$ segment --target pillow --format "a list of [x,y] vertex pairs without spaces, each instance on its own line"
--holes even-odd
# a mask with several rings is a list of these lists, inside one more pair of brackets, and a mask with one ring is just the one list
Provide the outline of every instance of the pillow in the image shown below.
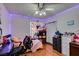
[[13,45],[14,43],[14,48],[19,46],[20,42],[21,42],[20,39],[16,38],[18,37],[13,37],[12,41],[14,42]]
[[13,39],[13,42],[17,43],[21,42],[20,39],[16,38],[18,37],[13,37],[12,41]]
[[8,37],[3,36],[3,44],[6,44],[8,39],[6,38]]
[[5,36],[3,36],[3,44],[10,44],[11,40],[9,39]]

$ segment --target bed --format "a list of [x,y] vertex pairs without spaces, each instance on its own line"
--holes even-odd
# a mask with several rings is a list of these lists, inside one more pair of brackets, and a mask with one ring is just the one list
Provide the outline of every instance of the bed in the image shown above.
[[37,39],[38,40],[32,40],[33,44],[32,48],[31,46],[31,51],[34,52],[38,50],[36,49],[40,49],[43,48],[42,42],[41,41]]
[[[33,44],[31,48],[32,49],[28,49],[27,52],[31,50],[32,52],[36,52],[38,48],[39,49],[42,49],[43,47],[43,45],[41,41],[37,39],[32,39]],[[17,42],[20,40],[16,37],[14,37],[14,41]],[[15,48],[18,44],[14,44]]]

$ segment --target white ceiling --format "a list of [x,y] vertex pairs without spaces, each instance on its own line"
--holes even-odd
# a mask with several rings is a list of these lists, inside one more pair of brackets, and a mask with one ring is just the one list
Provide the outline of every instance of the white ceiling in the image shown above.
[[[73,3],[68,4],[70,3],[60,3],[62,4],[58,3],[45,3],[44,6],[43,11],[47,12],[46,13],[46,15],[41,15],[43,16],[37,15],[35,15],[35,11],[39,10],[38,9],[37,3],[5,3],[4,5],[7,9],[9,13],[22,14],[20,15],[30,16],[36,18],[41,18],[42,19],[47,18],[56,14],[63,11],[76,5],[78,5],[76,2],[75,4]],[[46,10],[46,8],[51,9],[53,10]]]

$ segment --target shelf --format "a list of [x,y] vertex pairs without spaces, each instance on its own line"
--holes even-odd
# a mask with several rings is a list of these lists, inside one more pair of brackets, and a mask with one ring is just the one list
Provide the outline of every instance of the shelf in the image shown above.
[[41,30],[40,32],[39,30],[38,39],[41,39],[42,41],[42,43],[46,43],[46,31],[45,30]]

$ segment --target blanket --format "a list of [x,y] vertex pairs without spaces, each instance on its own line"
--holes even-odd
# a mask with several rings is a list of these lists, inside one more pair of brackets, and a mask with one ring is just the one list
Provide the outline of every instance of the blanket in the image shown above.
[[39,40],[32,40],[33,42],[33,46],[31,47],[31,51],[34,52],[38,49],[41,48],[43,48],[42,42]]

